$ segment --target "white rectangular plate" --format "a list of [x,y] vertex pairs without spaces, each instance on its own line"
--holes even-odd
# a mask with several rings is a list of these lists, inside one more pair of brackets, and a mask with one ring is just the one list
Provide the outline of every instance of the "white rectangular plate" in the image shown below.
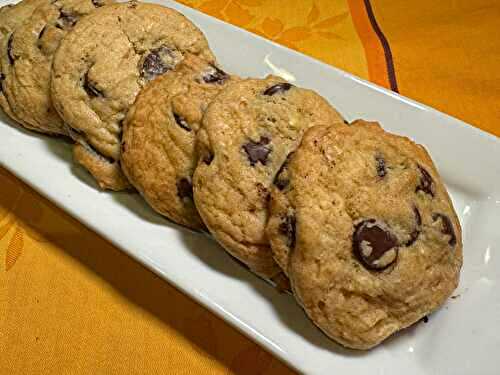
[[445,180],[462,223],[464,236],[464,265],[459,289],[443,308],[431,315],[427,324],[419,324],[388,340],[370,352],[356,352],[342,349],[323,336],[308,320],[290,296],[278,294],[273,288],[233,262],[213,241],[175,226],[153,213],[138,196],[133,194],[100,192],[87,174],[71,164],[70,146],[58,140],[40,136],[21,130],[2,116],[0,127],[0,165],[12,172],[42,194],[150,269],[230,323],[296,369],[309,373],[348,374],[498,374],[500,346],[500,293],[497,289],[500,275],[500,140],[462,122],[317,61],[171,1],[160,2],[178,9],[201,27],[224,68],[242,76],[262,77],[272,72],[268,62],[285,69],[295,77],[297,84],[314,89],[331,101],[348,119],[363,118],[380,121],[387,130],[406,135],[427,146]]

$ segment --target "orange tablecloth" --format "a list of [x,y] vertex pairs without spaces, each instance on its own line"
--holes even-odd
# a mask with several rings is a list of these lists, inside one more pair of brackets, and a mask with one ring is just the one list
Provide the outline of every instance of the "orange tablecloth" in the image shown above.
[[[255,374],[290,373],[287,367],[223,322],[88,230],[5,171],[0,168],[0,374],[224,373],[229,372]],[[500,40],[499,36],[500,4],[498,0],[462,0],[448,1],[416,0],[400,1],[378,0],[183,0],[185,4],[281,43],[451,114],[491,133],[500,135]]]

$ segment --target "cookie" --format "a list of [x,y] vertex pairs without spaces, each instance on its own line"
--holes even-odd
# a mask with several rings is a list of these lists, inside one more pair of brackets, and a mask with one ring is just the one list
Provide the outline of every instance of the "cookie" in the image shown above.
[[197,161],[195,151],[195,136],[200,127],[203,114],[210,101],[234,78],[224,72],[219,68],[193,55],[187,54],[182,62],[173,70],[154,80],[139,94],[124,123],[121,159],[121,165],[128,179],[156,211],[177,223],[195,229],[205,228],[193,203],[192,175]]
[[8,4],[0,8],[0,106],[7,115],[14,120],[23,125],[26,125],[21,120],[16,117],[11,108],[4,92],[5,71],[10,68],[11,63],[13,60],[10,53],[12,42],[12,34],[23,22],[29,18],[37,7],[43,4],[47,4],[50,0],[24,0],[16,4]]
[[268,214],[267,206],[270,188],[278,171],[290,152],[297,146],[305,129],[314,125],[333,123],[343,126],[342,117],[320,96],[312,91],[297,87],[279,78],[271,76],[265,79],[250,79],[231,84],[217,96],[209,106],[203,119],[203,125],[197,134],[199,159],[193,181],[195,203],[204,222],[213,235],[229,253],[247,265],[255,272],[267,278],[280,271],[272,257],[265,231]]
[[72,29],[79,19],[110,0],[58,0],[40,5],[26,21],[13,33],[10,48],[11,63],[4,73],[4,91],[12,110],[17,118],[30,129],[49,134],[67,134],[64,124],[54,108],[50,96],[50,79],[53,56],[63,37]]
[[[215,61],[203,33],[186,18],[176,11],[156,4],[131,2],[104,6],[99,8],[78,22],[73,29],[62,41],[54,57],[51,88],[53,104],[65,122],[72,130],[72,134],[79,144],[88,146],[79,148],[82,154],[87,151],[85,159],[81,159],[78,153],[74,154],[76,161],[87,167],[102,188],[121,190],[124,177],[119,166],[122,123],[129,108],[133,103],[139,91],[146,83],[170,70],[183,59],[184,53],[190,53],[211,62]],[[105,160],[111,161],[109,167],[118,169],[114,175],[121,176],[116,182],[107,180],[110,174],[100,175],[101,168],[92,164],[92,159],[99,165]]]
[[271,204],[271,220],[281,220],[283,230],[267,230],[270,237],[282,237],[281,241],[289,245],[287,269],[295,296],[313,322],[331,338],[350,348],[367,349],[376,345],[393,333],[418,321],[444,303],[458,284],[462,258],[461,228],[450,198],[430,157],[423,147],[405,138],[385,132],[378,124],[358,121],[347,127],[321,126],[306,131],[300,146],[290,159],[283,177],[287,179],[287,185],[282,189],[274,189],[271,197],[288,201],[288,205],[282,203],[278,211]]

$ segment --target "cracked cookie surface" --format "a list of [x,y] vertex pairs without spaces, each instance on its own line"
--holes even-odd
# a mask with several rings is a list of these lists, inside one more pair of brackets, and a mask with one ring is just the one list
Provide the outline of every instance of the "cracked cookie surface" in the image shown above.
[[[122,124],[128,110],[141,88],[154,78],[174,68],[177,63],[182,60],[185,53],[190,53],[212,62],[214,57],[202,32],[185,17],[176,11],[159,5],[131,2],[103,6],[79,21],[70,33],[62,41],[54,59],[51,90],[54,105],[60,115],[71,129],[73,137],[82,144],[89,144],[101,157],[97,162],[107,159],[113,161],[112,166],[118,169],[116,175],[122,174],[119,164]],[[92,173],[102,188],[118,190],[122,187],[122,178],[114,184],[96,173]],[[92,160],[93,155],[88,155],[87,164]],[[78,162],[85,163],[74,154]]]
[[214,236],[228,252],[251,268],[254,272],[269,277],[280,271],[273,259],[265,232],[268,210],[269,190],[278,171],[290,152],[297,146],[305,129],[314,125],[335,123],[344,127],[342,118],[328,102],[313,91],[293,86],[279,78],[271,76],[265,79],[249,79],[231,84],[217,96],[209,106],[203,119],[203,127],[199,130],[197,148],[200,157],[194,176],[194,199],[203,221]]
[[11,62],[4,71],[4,90],[12,110],[17,118],[30,129],[51,134],[67,134],[63,122],[52,105],[50,94],[50,80],[52,63],[54,54],[61,40],[74,26],[78,21],[82,17],[110,1],[106,0],[97,1],[87,0],[58,0],[40,5],[24,23],[16,29],[12,37],[10,48]]
[[122,167],[129,180],[155,210],[177,223],[196,229],[204,228],[193,201],[192,178],[197,160],[195,150],[196,135],[201,125],[202,117],[210,101],[229,83],[236,79],[215,66],[193,55],[187,54],[184,59],[176,68],[153,81],[139,94],[124,123],[121,162]]
[[462,258],[461,228],[450,198],[430,157],[423,147],[405,138],[387,133],[376,123],[357,121],[343,128],[327,126],[316,127],[306,132],[301,144],[282,171],[280,181],[286,181],[285,187],[273,189],[268,234],[274,247],[279,249],[280,264],[286,268],[296,297],[314,323],[329,336],[347,347],[362,349],[373,347],[393,333],[416,322],[437,308],[447,299],[458,284]]

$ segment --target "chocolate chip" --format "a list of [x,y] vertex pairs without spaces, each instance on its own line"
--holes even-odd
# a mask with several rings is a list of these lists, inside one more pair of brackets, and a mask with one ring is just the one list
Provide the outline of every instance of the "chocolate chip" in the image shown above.
[[420,213],[417,207],[414,207],[413,209],[415,217],[415,221],[416,225],[414,230],[410,233],[410,237],[408,241],[405,244],[405,246],[411,246],[418,238],[420,234],[422,221]]
[[92,4],[96,7],[101,7],[106,4],[104,2],[103,0],[92,0]]
[[176,185],[177,189],[177,195],[178,195],[180,199],[188,198],[192,199],[193,197],[193,188],[191,183],[189,179],[187,178],[181,178],[181,179],[177,181]]
[[353,250],[355,255],[367,269],[380,271],[385,269],[391,265],[396,261],[398,253],[398,240],[388,229],[385,225],[379,223],[374,219],[369,219],[363,221],[356,225],[353,237]]
[[273,182],[273,183],[278,189],[282,191],[283,190],[289,185],[288,170],[287,169],[290,159],[293,154],[293,152],[287,156],[287,157],[285,161],[281,166],[277,173]]
[[214,158],[214,154],[212,152],[208,152],[203,158],[203,162],[207,165],[210,165]]
[[63,10],[62,11],[61,9],[59,18],[56,23],[56,27],[63,29],[69,28],[75,25],[78,20],[77,16],[73,14]]
[[88,71],[87,71],[84,76],[83,88],[90,97],[100,97],[104,96],[103,92],[96,87],[88,78]]
[[228,78],[228,75],[223,71],[219,68],[213,65],[212,65],[209,71],[205,72],[202,78],[203,78],[204,82],[209,83],[214,83],[221,84],[225,82]]
[[189,132],[192,130],[189,126],[185,119],[181,116],[175,113],[173,113],[174,118],[177,124],[183,129]]
[[416,188],[416,192],[421,191],[434,197],[434,189],[433,180],[431,176],[424,168],[419,165],[417,165],[418,168],[420,172],[420,182],[418,186]]
[[150,80],[159,75],[163,74],[174,67],[169,61],[173,58],[172,51],[168,48],[163,46],[152,50],[149,53],[145,58],[143,62],[142,68],[141,75],[148,80]]
[[443,214],[439,213],[433,213],[432,217],[434,221],[441,219],[442,226],[441,231],[444,235],[446,235],[450,236],[450,238],[448,242],[449,245],[454,246],[455,246],[457,241],[453,225],[449,217]]
[[13,34],[11,34],[8,40],[7,47],[7,52],[8,60],[11,66],[12,65],[13,65],[15,59],[12,53],[12,46],[13,38]]
[[343,122],[344,124],[349,125],[349,122],[348,121],[344,119]]
[[250,141],[244,145],[242,147],[246,153],[251,166],[254,166],[259,161],[262,165],[266,165],[268,157],[271,151],[271,147],[266,145],[270,144],[270,139],[266,137],[261,137],[259,141],[257,142]]
[[375,156],[376,163],[376,167],[377,175],[382,178],[387,174],[385,162],[385,159],[379,154]]
[[291,87],[292,89],[293,85],[289,83],[285,82],[284,83],[280,83],[272,86],[266,89],[263,93],[264,95],[271,96],[278,93],[282,93],[288,91]]
[[290,214],[288,214],[288,215],[282,218],[282,222],[279,224],[278,231],[283,235],[287,237],[287,246],[291,249],[295,248],[296,236],[296,219],[294,215]]
[[424,323],[427,323],[429,320],[427,316],[425,316],[420,320]]

